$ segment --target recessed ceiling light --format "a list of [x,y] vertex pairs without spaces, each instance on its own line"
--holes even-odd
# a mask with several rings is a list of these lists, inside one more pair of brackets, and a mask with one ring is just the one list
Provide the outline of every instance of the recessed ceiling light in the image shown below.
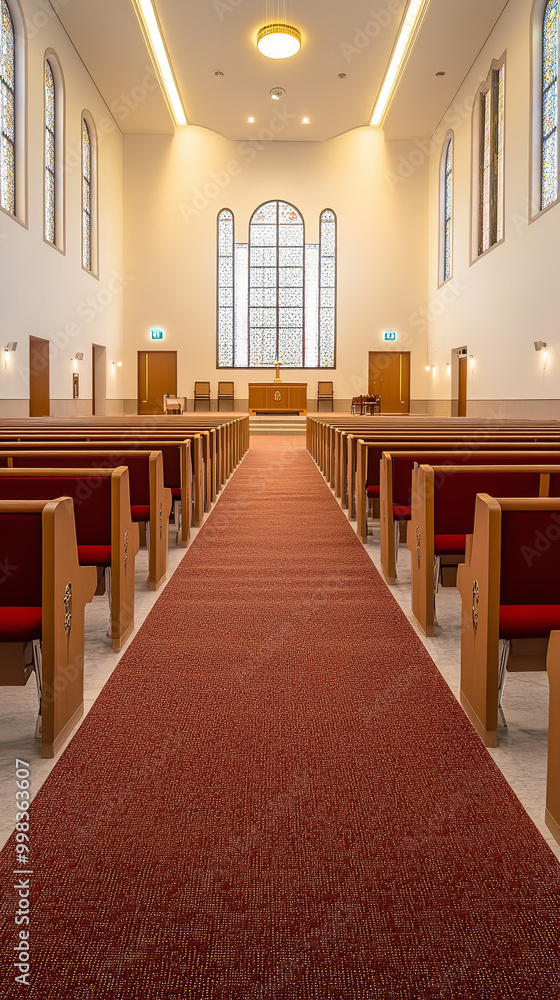
[[284,89],[280,87],[276,87],[271,89],[270,94],[271,98],[275,100],[280,100],[286,93]]
[[445,71],[437,71],[435,75],[438,77],[442,77],[445,75]]
[[214,70],[214,75],[217,77],[221,77],[224,75],[222,71],[216,70],[215,72]]
[[346,79],[347,74],[345,73],[342,73],[338,74],[339,79]]
[[247,121],[248,121],[249,124],[253,124],[255,121],[254,117],[249,117]]
[[304,117],[302,120],[302,124],[306,125],[309,124],[309,119],[308,117]]
[[298,53],[301,47],[301,34],[298,29],[283,23],[274,23],[266,25],[259,29],[257,36],[257,49],[264,56],[274,59],[286,59]]

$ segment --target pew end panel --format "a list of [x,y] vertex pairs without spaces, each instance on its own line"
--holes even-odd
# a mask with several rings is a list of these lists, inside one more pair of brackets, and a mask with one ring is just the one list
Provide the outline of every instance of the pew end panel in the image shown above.
[[163,457],[161,452],[152,452],[149,457],[150,505],[149,529],[150,535],[149,560],[149,586],[151,590],[157,590],[167,578],[168,539],[169,519],[172,507],[172,491],[164,486],[163,469]]
[[383,574],[388,584],[394,584],[397,579],[395,535],[393,503],[393,486],[392,463],[391,455],[386,452],[382,452],[380,468],[380,560]]
[[132,522],[131,515],[128,467],[117,467],[111,477],[111,505],[112,509],[111,528],[111,640],[113,649],[120,650],[134,629],[134,601],[135,561],[140,545],[139,525]]
[[550,637],[547,658],[547,669],[549,688],[549,716],[547,782],[546,793],[545,823],[558,843],[560,843],[560,631],[552,631]]
[[407,532],[407,543],[411,556],[411,610],[418,624],[426,636],[430,637],[434,635],[435,620],[434,577],[434,470],[427,466],[421,466],[413,470],[411,509],[411,519],[408,523]]
[[498,501],[482,493],[476,498],[473,536],[468,539],[465,562],[458,567],[457,584],[461,597],[461,662],[460,703],[486,746],[497,747],[499,658],[499,613],[501,508]]

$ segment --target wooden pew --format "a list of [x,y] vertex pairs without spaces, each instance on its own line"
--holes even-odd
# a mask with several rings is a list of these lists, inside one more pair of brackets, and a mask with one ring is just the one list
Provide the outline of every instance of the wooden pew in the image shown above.
[[408,524],[407,544],[411,554],[411,606],[413,615],[425,635],[432,636],[436,622],[435,605],[439,564],[455,567],[464,560],[466,537],[473,531],[476,494],[481,493],[506,497],[529,497],[548,496],[550,473],[560,473],[560,466],[508,465],[499,466],[433,466],[421,465],[414,470],[412,484],[411,519]]
[[478,494],[476,502],[473,534],[468,536],[465,561],[458,569],[457,585],[462,599],[460,701],[468,716],[487,746],[497,746],[499,696],[506,670],[545,670],[549,633],[560,628],[560,497],[531,499],[493,498],[485,494]]
[[162,453],[145,451],[123,451],[117,452],[98,449],[75,451],[71,449],[24,449],[13,446],[11,450],[0,452],[0,462],[5,461],[11,468],[100,468],[113,469],[123,465],[129,469],[129,478],[132,521],[136,523],[149,523],[149,534],[148,581],[150,589],[157,590],[165,580],[167,573],[168,525],[172,502],[171,491],[164,487]]
[[[395,523],[410,521],[410,512],[413,468],[415,464],[441,465],[506,464],[555,464],[560,462],[560,446],[553,452],[532,443],[528,450],[522,450],[518,443],[514,442],[509,446],[503,442],[497,442],[495,446],[482,444],[476,448],[467,449],[463,444],[448,451],[444,446],[439,448],[429,445],[425,449],[418,443],[413,450],[392,449],[382,454],[380,469],[380,553],[382,569],[387,582],[394,583],[396,576],[396,559],[398,542],[396,538]],[[358,512],[358,532],[364,541],[367,533],[365,490],[362,490]],[[360,456],[359,483],[366,465],[365,459]]]
[[4,570],[0,580],[0,674],[3,683],[13,683],[18,671],[24,677],[30,658],[30,645],[41,639],[41,650],[37,665],[40,672],[42,757],[54,757],[83,714],[84,620],[84,606],[93,598],[98,577],[94,567],[81,567],[78,561],[73,504],[69,497],[54,500],[0,501],[0,541]]
[[126,436],[119,438],[108,432],[51,431],[37,430],[32,433],[26,431],[4,432],[0,437],[0,449],[61,449],[93,451],[97,449],[121,451],[124,446],[127,450],[162,451],[164,474],[164,485],[171,490],[174,503],[179,501],[181,506],[181,526],[177,536],[177,544],[184,546],[188,544],[191,525],[199,526],[211,494],[205,480],[205,467],[203,455],[204,440],[200,434],[195,434],[189,439],[165,435],[138,437]]
[[339,468],[338,496],[343,507],[348,507],[348,515],[351,520],[356,516],[357,440],[364,440],[369,446],[378,445],[378,452],[369,454],[366,481],[370,498],[378,498],[380,481],[380,456],[384,450],[391,450],[398,446],[402,449],[408,443],[412,446],[421,441],[430,442],[437,448],[445,444],[451,447],[459,447],[483,449],[494,447],[526,447],[553,448],[560,447],[560,432],[521,431],[514,429],[501,429],[479,432],[475,430],[468,433],[446,429],[442,431],[425,431],[413,430],[406,432],[393,432],[391,436],[374,434],[356,436],[342,431],[335,431],[340,441],[340,450],[345,456],[345,465]]
[[128,468],[121,466],[113,470],[101,469],[92,474],[92,469],[62,469],[58,468],[38,469],[0,469],[0,499],[6,501],[44,499],[52,499],[62,496],[70,496],[73,501],[78,554],[78,560],[81,566],[110,568],[110,606],[111,612],[109,632],[113,649],[120,649],[134,628],[134,576],[135,560],[139,547],[139,526],[132,523],[131,512]]

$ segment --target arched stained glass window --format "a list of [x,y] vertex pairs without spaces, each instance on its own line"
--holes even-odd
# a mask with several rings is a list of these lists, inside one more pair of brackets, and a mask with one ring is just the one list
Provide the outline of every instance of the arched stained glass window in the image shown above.
[[542,100],[542,166],[541,189],[541,208],[545,208],[556,200],[558,191],[558,162],[557,139],[558,113],[558,0],[549,0],[545,7],[543,21],[543,29]]
[[0,49],[0,125],[1,133],[0,164],[0,204],[6,210],[15,214],[15,34],[11,14],[6,0],[1,0]]
[[452,275],[452,235],[453,223],[452,219],[453,197],[453,137],[451,136],[447,143],[442,182],[443,195],[442,204],[442,219],[443,227],[441,281],[445,283]]
[[82,264],[85,269],[91,271],[92,267],[92,178],[91,143],[89,131],[86,121],[82,117]]
[[335,326],[336,304],[336,220],[335,213],[328,208],[321,213],[320,222],[320,283],[319,306],[319,348],[318,367],[334,367],[335,359]]
[[260,206],[251,216],[248,243],[235,243],[234,214],[227,208],[218,214],[218,270],[217,339],[218,367],[249,367],[272,366],[277,359],[287,368],[334,367],[335,352],[336,276],[336,217],[330,209],[320,215],[320,244],[305,244],[304,221],[299,211],[287,202],[271,201]]
[[303,367],[304,347],[304,229],[302,216],[293,206],[277,200],[261,206],[253,215],[250,225],[249,250],[249,366],[274,364],[277,359],[289,367]]
[[45,238],[50,243],[55,244],[56,231],[55,222],[55,168],[56,164],[55,149],[55,129],[56,125],[55,102],[55,86],[51,64],[46,59],[45,64],[44,98],[45,102],[45,183],[44,206],[45,220],[44,218]]

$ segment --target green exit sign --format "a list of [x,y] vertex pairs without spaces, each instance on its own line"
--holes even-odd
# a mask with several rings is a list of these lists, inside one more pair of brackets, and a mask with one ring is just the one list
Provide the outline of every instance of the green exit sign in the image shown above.
[[163,330],[161,329],[152,329],[151,332],[151,339],[154,340],[163,340]]
[[387,341],[395,341],[396,339],[396,332],[394,331],[388,331],[384,332],[384,340]]

